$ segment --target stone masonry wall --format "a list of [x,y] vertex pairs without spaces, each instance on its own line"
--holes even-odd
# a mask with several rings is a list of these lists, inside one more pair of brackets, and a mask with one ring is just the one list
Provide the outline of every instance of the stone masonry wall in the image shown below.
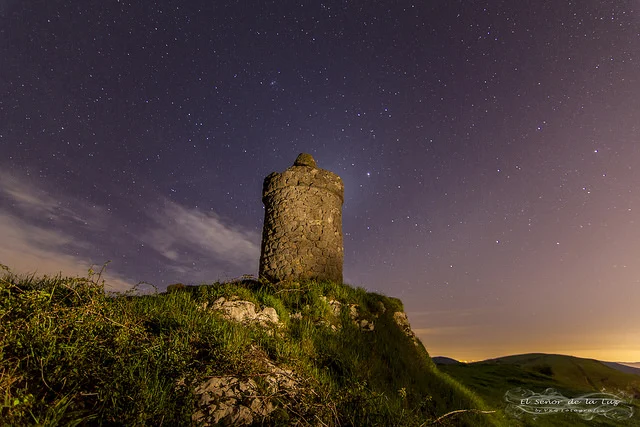
[[342,283],[343,259],[342,208],[344,197],[344,188],[341,178],[331,172],[318,168],[312,156],[304,153],[299,155],[293,166],[281,173],[274,172],[265,178],[263,189],[263,202],[265,206],[265,217],[263,229],[259,276],[264,277],[273,282],[282,281],[294,281],[307,279],[328,280]]

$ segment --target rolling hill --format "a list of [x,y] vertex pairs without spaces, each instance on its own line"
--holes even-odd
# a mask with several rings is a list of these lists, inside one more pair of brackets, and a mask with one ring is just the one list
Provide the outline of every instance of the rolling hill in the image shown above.
[[637,401],[640,397],[640,377],[634,374],[622,372],[596,360],[562,355],[536,353],[502,357],[468,364],[443,364],[438,366],[441,371],[445,372],[484,398],[487,404],[503,409],[508,413],[518,405],[510,404],[504,399],[520,392],[524,396],[530,394],[535,397],[553,396],[552,400],[562,397],[557,407],[567,410],[571,408],[562,398],[577,399],[588,394],[604,393],[610,396],[616,396],[620,401],[615,408],[605,405],[601,410],[610,410],[609,415],[612,419],[602,415],[593,415],[593,419],[587,419],[588,410],[582,418],[578,413],[524,414],[518,419],[513,419],[514,425],[527,426],[629,426],[640,425],[639,408]]
[[629,366],[629,365],[617,362],[609,362],[601,361],[603,364],[619,371],[640,376],[640,368]]

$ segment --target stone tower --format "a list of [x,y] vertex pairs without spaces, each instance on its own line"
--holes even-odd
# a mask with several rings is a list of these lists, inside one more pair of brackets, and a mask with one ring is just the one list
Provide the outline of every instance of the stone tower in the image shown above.
[[294,281],[308,279],[327,280],[342,283],[343,260],[342,211],[344,196],[344,186],[340,177],[331,172],[318,168],[312,155],[303,153],[298,156],[293,165],[282,173],[273,172],[264,179],[262,198],[265,208],[259,275],[273,282],[282,281]]

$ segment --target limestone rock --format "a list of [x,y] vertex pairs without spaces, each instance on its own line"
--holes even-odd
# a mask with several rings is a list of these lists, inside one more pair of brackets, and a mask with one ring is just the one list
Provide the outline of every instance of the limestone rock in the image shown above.
[[358,304],[349,304],[349,314],[351,318],[353,323],[357,326],[364,332],[370,332],[374,331],[374,321],[360,318],[358,311]]
[[[363,331],[368,332],[373,331],[375,327],[373,320],[361,319],[359,317],[358,308],[358,304],[348,304],[349,311],[349,315],[353,323]],[[324,296],[320,296],[320,299],[327,302],[334,316],[339,317],[342,310],[342,302],[335,300],[329,300]],[[336,327],[323,319],[315,324],[330,326],[332,330],[336,331],[340,327]]]
[[354,323],[357,319],[358,315],[357,305],[355,304],[350,304],[349,307],[349,315]]
[[256,418],[262,419],[270,414],[275,408],[271,402],[262,397],[255,382],[251,379],[241,380],[232,376],[221,376],[211,378],[197,387],[194,393],[199,396],[198,403],[199,408],[192,416],[192,421],[205,425],[245,426],[253,424]]
[[339,317],[341,312],[342,304],[340,301],[334,300],[328,300],[326,296],[320,296],[319,298],[328,304],[334,316]]
[[265,307],[262,311],[256,314],[255,320],[262,325],[275,324],[279,324],[279,317],[276,311],[273,307]]
[[241,323],[254,320],[256,316],[256,312],[254,303],[247,301],[227,301],[223,296],[213,303],[212,309],[221,311],[224,313],[224,317],[237,322]]
[[258,350],[253,349],[258,353],[262,369],[266,372],[256,375],[261,378],[263,386],[259,387],[253,378],[240,378],[229,375],[212,377],[195,388],[194,392],[197,398],[198,409],[192,416],[192,421],[199,425],[208,426],[218,425],[229,426],[243,426],[261,424],[276,409],[276,405],[271,401],[271,397],[290,398],[295,400],[298,393],[309,393],[302,386],[302,380],[291,370],[277,366]]
[[[266,307],[262,310],[256,311],[256,307],[254,303],[248,301],[236,300],[228,300],[224,297],[220,297],[212,304],[210,308],[222,312],[224,318],[245,324],[256,323],[264,327],[279,324],[279,317],[276,311],[273,307]],[[208,305],[205,304],[200,307],[206,309]]]
[[328,303],[332,311],[332,312],[335,316],[339,316],[341,312],[342,305],[339,301],[335,300],[332,300]]
[[394,312],[393,317],[395,322],[403,331],[414,343],[417,347],[418,343],[418,339],[412,329],[408,320],[406,313],[402,312]]
[[373,331],[374,329],[374,325],[373,321],[369,321],[365,319],[361,319],[358,324],[359,327],[364,331]]

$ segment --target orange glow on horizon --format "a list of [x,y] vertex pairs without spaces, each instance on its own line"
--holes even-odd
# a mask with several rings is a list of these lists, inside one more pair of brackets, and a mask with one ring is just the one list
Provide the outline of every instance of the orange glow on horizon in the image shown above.
[[509,348],[505,347],[493,349],[479,349],[465,348],[464,345],[458,346],[451,346],[441,345],[428,347],[425,343],[425,347],[431,357],[442,356],[451,358],[466,363],[471,363],[491,359],[514,355],[534,353],[553,354],[572,356],[581,358],[612,362],[635,363],[640,362],[640,349],[632,349],[628,350],[622,349],[616,350],[612,350],[596,348],[591,349],[567,348],[561,348],[553,346],[525,347],[522,346]]

